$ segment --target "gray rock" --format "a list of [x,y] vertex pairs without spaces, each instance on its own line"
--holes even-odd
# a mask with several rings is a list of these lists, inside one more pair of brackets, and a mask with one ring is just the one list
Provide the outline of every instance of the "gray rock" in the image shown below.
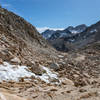
[[53,63],[49,65],[50,68],[56,71],[60,69],[60,67],[57,63]]

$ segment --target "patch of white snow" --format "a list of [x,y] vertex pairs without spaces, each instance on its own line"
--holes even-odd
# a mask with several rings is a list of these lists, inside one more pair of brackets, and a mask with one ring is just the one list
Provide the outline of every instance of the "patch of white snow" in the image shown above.
[[5,81],[11,81],[11,80],[15,81],[19,81],[20,78],[29,77],[34,76],[35,78],[39,78],[45,82],[48,83],[50,83],[50,79],[54,79],[52,78],[57,79],[58,79],[57,74],[57,73],[52,72],[49,68],[42,66],[41,66],[45,71],[45,73],[40,76],[41,75],[37,75],[33,73],[28,71],[28,67],[27,66],[13,65],[9,64],[8,62],[4,62],[4,64],[0,65],[0,82]]
[[40,78],[42,80],[47,83],[50,83],[50,79],[58,79],[57,74],[56,72],[56,74],[50,71],[50,69],[46,67],[42,66],[41,67],[47,72],[41,75],[42,76],[36,75],[35,76],[36,78]]
[[91,30],[90,33],[93,33],[98,31],[95,29]]
[[4,62],[4,65],[0,65],[0,81],[1,83],[4,79],[4,81],[8,81],[12,80],[17,81],[20,79],[18,78],[26,77],[30,77],[34,74],[32,73],[27,71],[27,67],[26,66],[12,65],[6,62]]

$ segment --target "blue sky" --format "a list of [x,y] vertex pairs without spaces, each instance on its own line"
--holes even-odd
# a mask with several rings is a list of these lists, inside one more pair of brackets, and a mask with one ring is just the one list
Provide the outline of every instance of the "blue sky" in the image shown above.
[[81,24],[91,25],[91,24],[95,23],[100,20],[100,0],[0,0],[0,2],[2,5],[4,7],[11,11],[12,11],[18,14],[35,26],[38,28],[42,29],[51,28],[55,28],[53,29],[60,28],[65,28],[72,25],[73,26],[75,26]]

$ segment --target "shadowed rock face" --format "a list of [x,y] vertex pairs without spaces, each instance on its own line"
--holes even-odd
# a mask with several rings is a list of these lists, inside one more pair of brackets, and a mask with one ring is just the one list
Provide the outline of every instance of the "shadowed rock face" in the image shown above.
[[47,29],[46,31],[42,33],[42,35],[45,39],[49,39],[52,35],[52,33],[53,35],[55,31],[53,30],[51,30]]

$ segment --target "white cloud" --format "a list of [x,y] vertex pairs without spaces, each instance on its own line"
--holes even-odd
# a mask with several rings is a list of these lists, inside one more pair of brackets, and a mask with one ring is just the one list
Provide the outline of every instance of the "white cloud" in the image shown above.
[[37,30],[41,33],[48,29],[52,30],[56,30],[54,31],[59,30],[63,30],[65,28],[56,28],[44,27],[40,27],[42,28],[37,27]]

